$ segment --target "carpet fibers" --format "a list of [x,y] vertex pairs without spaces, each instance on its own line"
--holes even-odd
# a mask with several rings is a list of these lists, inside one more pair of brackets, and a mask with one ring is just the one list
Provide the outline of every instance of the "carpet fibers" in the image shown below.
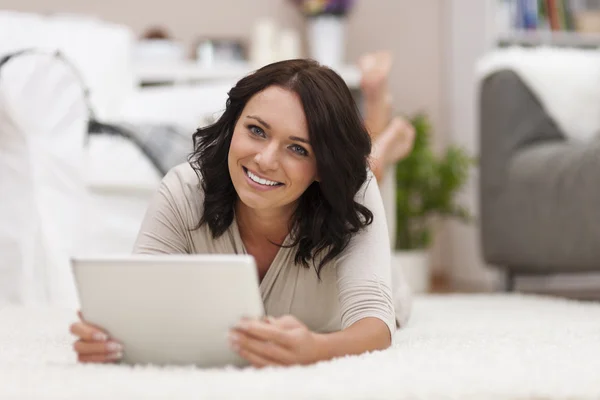
[[600,399],[600,304],[525,295],[439,295],[416,297],[409,325],[398,333],[394,347],[385,351],[334,360],[307,367],[275,368],[261,370],[232,368],[205,370],[188,367],[133,367],[113,365],[77,365],[71,347],[72,340],[67,327],[73,319],[73,312],[59,309],[6,306],[0,308],[0,399],[199,399],[461,399]]

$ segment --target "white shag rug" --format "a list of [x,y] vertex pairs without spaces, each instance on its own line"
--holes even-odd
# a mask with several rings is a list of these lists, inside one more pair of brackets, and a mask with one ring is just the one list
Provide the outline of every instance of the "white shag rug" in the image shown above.
[[416,297],[410,323],[398,334],[396,347],[385,351],[325,362],[313,366],[258,370],[252,369],[215,369],[136,367],[109,365],[77,365],[72,351],[68,325],[73,319],[73,312],[60,309],[37,309],[6,306],[0,309],[0,399],[200,399],[301,399],[600,399],[600,304],[530,296],[500,295],[457,295]]

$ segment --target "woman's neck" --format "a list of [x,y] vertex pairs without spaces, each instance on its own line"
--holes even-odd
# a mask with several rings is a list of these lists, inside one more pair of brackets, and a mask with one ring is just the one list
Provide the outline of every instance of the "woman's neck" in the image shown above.
[[293,214],[293,208],[291,207],[287,210],[257,210],[249,208],[238,199],[235,208],[235,216],[242,239],[248,240],[249,239],[253,242],[265,240],[279,244],[282,244],[289,232],[289,223]]

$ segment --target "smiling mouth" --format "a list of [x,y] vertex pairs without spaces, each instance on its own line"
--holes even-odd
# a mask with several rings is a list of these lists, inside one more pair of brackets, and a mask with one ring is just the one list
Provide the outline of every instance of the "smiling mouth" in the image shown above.
[[283,183],[275,181],[273,181],[262,178],[259,177],[250,171],[245,167],[243,167],[243,169],[247,177],[254,182],[261,185],[268,187],[274,187],[281,186],[284,184]]

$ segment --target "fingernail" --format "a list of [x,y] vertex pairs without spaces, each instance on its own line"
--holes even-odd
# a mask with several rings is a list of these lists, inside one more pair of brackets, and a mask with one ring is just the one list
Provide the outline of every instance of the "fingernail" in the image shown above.
[[93,340],[98,341],[104,341],[108,340],[108,336],[105,333],[101,332],[94,332],[92,336]]
[[119,352],[109,354],[107,357],[109,359],[114,360],[118,360],[122,359],[123,355],[123,353],[119,351]]
[[228,337],[229,345],[231,348],[233,350],[237,352],[239,351],[240,347],[238,341],[239,343],[239,335],[233,332],[229,332],[227,336]]
[[110,352],[120,352],[123,350],[123,346],[119,343],[115,342],[108,342],[106,346],[106,349]]

